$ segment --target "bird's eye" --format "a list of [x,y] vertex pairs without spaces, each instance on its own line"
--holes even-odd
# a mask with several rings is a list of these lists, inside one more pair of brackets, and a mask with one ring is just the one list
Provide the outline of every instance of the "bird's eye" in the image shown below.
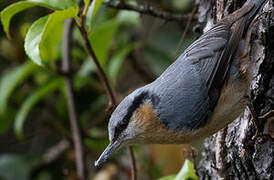
[[[118,123],[116,127],[115,127],[113,140],[115,140],[119,137],[122,132],[122,131],[126,129],[129,123],[130,119],[132,116],[135,110],[139,108],[149,97],[149,92],[145,91],[144,91],[138,95],[134,97],[134,99],[127,108],[126,111],[126,112],[122,120]],[[150,97],[153,105],[157,105],[159,101],[159,98],[156,96],[153,95]]]
[[115,129],[114,138],[116,140],[123,130],[126,129],[127,125],[127,123],[122,122],[118,124]]

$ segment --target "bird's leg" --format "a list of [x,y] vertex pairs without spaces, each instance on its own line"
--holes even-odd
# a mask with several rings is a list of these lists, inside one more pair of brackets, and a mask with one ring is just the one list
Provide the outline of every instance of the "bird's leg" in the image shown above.
[[263,115],[258,118],[263,122],[264,122],[264,128],[263,133],[266,134],[270,135],[273,139],[274,137],[274,111],[273,109],[269,111]]
[[264,12],[260,14],[252,21],[250,27],[252,28],[249,28],[245,36],[244,41],[244,46],[242,50],[241,51],[241,55],[239,56],[243,58],[248,56],[249,55],[249,51],[250,47],[249,44],[251,36],[252,31],[253,29],[253,25],[256,24],[259,19],[262,15],[267,14],[267,12]]
[[263,115],[258,117],[258,119],[263,120],[271,117],[274,116],[274,110],[271,110],[269,111]]

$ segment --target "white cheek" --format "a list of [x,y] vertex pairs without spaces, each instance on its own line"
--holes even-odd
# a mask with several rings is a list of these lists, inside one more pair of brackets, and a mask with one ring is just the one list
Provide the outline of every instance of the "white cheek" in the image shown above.
[[136,127],[131,124],[133,123],[129,123],[128,127],[124,130],[123,134],[125,137],[125,139],[130,141],[135,139],[135,138],[138,134],[139,130],[138,132],[138,128],[136,128]]

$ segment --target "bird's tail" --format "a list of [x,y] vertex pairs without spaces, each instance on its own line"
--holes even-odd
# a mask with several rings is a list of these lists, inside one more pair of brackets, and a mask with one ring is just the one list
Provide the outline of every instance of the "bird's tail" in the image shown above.
[[262,6],[266,1],[267,0],[247,0],[243,6],[247,5],[252,2],[254,5],[250,12],[248,13],[248,17],[247,21],[245,25],[244,32],[247,32],[247,30],[250,24],[253,20]]
[[250,24],[253,20],[256,15],[266,0],[247,0],[243,7],[237,10],[231,14],[230,14],[221,20],[220,23],[224,22],[224,23],[232,25],[233,24],[240,19],[244,17],[246,19],[244,23],[244,33],[248,31],[247,30]]

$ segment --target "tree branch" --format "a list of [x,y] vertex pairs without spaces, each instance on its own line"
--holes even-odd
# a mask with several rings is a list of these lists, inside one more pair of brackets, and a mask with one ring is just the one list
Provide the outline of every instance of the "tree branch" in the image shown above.
[[131,179],[133,180],[137,180],[137,170],[135,158],[133,148],[130,146],[128,149],[130,158],[131,160]]
[[42,160],[41,163],[42,165],[46,165],[51,163],[55,161],[65,152],[71,147],[71,142],[68,140],[64,139],[59,142],[54,146],[48,149],[46,153],[42,156]]
[[183,33],[180,40],[178,45],[177,48],[176,52],[176,56],[179,56],[181,52],[180,53],[180,49],[184,41],[186,34],[187,33],[189,28],[195,12],[196,12],[197,8],[197,6],[195,6],[192,10],[192,11],[188,19]]
[[32,170],[31,175],[32,179],[38,175],[42,170],[47,168],[54,163],[66,152],[71,148],[71,144],[69,140],[65,139],[63,140],[62,140],[55,145],[49,148],[42,156],[41,161],[36,164]]
[[109,100],[107,109],[105,110],[108,112],[112,110],[117,104],[116,105],[116,100],[113,92],[109,82],[98,60],[97,56],[96,56],[90,43],[89,44],[88,36],[87,32],[83,24],[84,24],[83,21],[85,20],[82,20],[82,25],[78,27],[81,33],[85,43],[85,45],[90,56],[92,57],[93,61],[97,68],[97,74],[100,80],[103,84],[105,90],[107,94]]
[[[107,112],[111,112],[117,105],[117,102],[113,91],[111,87],[108,79],[102,68],[96,55],[89,41],[87,32],[85,28],[85,15],[82,14],[81,17],[81,23],[78,27],[84,40],[85,44],[85,45],[90,56],[92,57],[93,61],[97,68],[97,74],[100,80],[103,84],[105,90],[107,94],[109,101],[108,106],[106,110]],[[136,180],[135,178],[137,175],[136,170],[137,169],[133,167],[136,167],[134,155],[133,150],[131,146],[129,146],[130,155],[132,167],[132,180]]]
[[[135,11],[141,14],[144,14],[152,16],[163,19],[167,21],[173,21],[182,22],[188,19],[191,14],[180,14],[176,13],[168,12],[161,10],[155,8],[147,4],[143,4],[136,6],[124,3],[124,2],[119,1],[111,2],[113,1],[109,1],[105,3],[104,3],[107,7],[124,10]],[[194,15],[193,19],[197,19],[196,15],[195,17]]]
[[67,103],[69,115],[70,124],[71,128],[73,141],[75,149],[76,161],[76,166],[78,179],[83,180],[87,179],[86,174],[85,155],[82,138],[81,127],[78,116],[76,112],[75,103],[74,98],[72,81],[70,69],[70,62],[71,56],[70,58],[71,46],[71,40],[73,21],[74,20],[70,19],[66,22],[64,31],[62,49],[63,47],[62,69],[65,79],[65,83],[67,98]]

